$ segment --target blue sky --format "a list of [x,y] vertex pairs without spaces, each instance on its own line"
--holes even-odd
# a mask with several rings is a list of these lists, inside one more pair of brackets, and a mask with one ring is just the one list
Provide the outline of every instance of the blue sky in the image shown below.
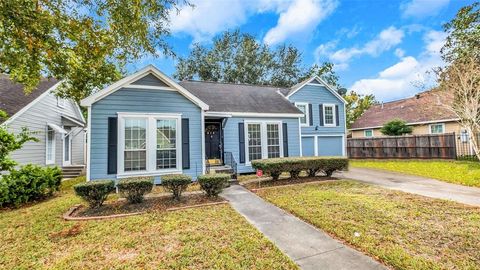
[[[442,29],[442,25],[454,17],[459,8],[474,2],[466,0],[406,0],[402,1],[386,0],[363,1],[359,0],[226,0],[190,0],[196,7],[182,7],[179,14],[172,14],[171,23],[172,36],[168,40],[174,51],[180,56],[188,56],[192,43],[197,42],[210,45],[213,37],[226,30],[239,29],[256,37],[260,42],[275,46],[285,43],[293,44],[303,52],[304,65],[311,65],[317,62],[329,61],[334,63],[342,86],[363,94],[373,93],[378,100],[385,101],[411,96],[415,93],[428,89],[434,85],[434,76],[428,73],[432,68],[443,65],[439,52],[446,36]],[[152,63],[168,75],[173,75],[175,67],[175,59],[146,57],[127,67],[130,72]]]

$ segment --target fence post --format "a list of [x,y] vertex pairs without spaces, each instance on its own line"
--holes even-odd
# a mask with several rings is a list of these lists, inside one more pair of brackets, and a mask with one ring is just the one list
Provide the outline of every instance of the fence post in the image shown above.
[[453,132],[453,144],[454,154],[453,159],[458,159],[457,156],[457,140],[455,132]]

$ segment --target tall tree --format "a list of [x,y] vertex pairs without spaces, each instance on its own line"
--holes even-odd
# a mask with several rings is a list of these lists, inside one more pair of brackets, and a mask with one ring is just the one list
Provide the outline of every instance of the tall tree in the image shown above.
[[25,85],[25,92],[30,92],[37,86],[42,76],[54,77],[65,81],[59,89],[59,95],[79,100],[91,94],[93,90],[118,79],[126,63],[147,54],[154,54],[158,51],[169,56],[173,53],[164,38],[169,34],[168,25],[170,12],[178,7],[177,0],[142,0],[136,1],[106,0],[3,0],[0,3],[0,72],[9,74],[12,79]]
[[289,87],[313,75],[318,75],[325,79],[334,86],[338,86],[338,78],[333,70],[333,65],[330,63],[324,63],[321,65],[315,65],[308,68],[302,65],[302,56],[299,50],[291,45],[283,45],[274,49],[264,44],[260,44],[252,35],[241,33],[237,30],[232,32],[225,32],[220,36],[215,38],[211,48],[203,46],[199,44],[195,44],[189,56],[185,58],[180,58],[176,66],[176,70],[174,77],[180,80],[191,79],[198,79],[206,81],[271,85],[282,87]]
[[347,128],[350,128],[353,123],[367,110],[373,105],[377,103],[375,99],[374,95],[361,95],[353,91],[351,91],[343,96],[347,102],[346,106],[347,116],[346,115],[347,123]]
[[446,67],[438,70],[438,74],[440,89],[453,93],[453,101],[448,107],[460,120],[461,125],[466,129],[469,135],[469,141],[473,148],[478,159],[480,160],[480,147],[478,139],[480,135],[480,3],[476,3],[462,8],[457,13],[455,18],[444,26],[448,34],[447,40],[442,50],[442,55],[449,65]]
[[458,59],[474,57],[480,62],[480,2],[476,2],[472,4],[461,8],[450,22],[444,24],[444,29],[448,34],[445,44],[441,51],[443,59],[451,63]]

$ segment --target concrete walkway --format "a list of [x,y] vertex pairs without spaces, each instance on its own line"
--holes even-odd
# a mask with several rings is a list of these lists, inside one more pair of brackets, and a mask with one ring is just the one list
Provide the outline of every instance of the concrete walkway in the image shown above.
[[241,186],[237,185],[233,185],[223,191],[222,196],[229,200],[234,209],[242,215],[278,247],[283,252],[288,255],[291,259],[303,269],[321,269],[325,270],[332,269],[338,270],[343,269],[354,269],[358,270],[369,269],[387,269],[387,268],[366,255],[351,248],[332,238],[327,234],[306,223],[281,209],[265,201]]
[[480,188],[470,187],[448,183],[432,179],[417,176],[413,176],[399,173],[373,169],[361,168],[350,168],[348,172],[337,173],[334,177],[351,179],[388,188],[435,198],[450,200],[474,206],[480,206]]

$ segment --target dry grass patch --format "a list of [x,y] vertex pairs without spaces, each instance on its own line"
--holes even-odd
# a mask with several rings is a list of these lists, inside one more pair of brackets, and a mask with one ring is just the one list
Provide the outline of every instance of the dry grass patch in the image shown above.
[[284,255],[280,251],[228,205],[222,205],[171,212],[153,211],[142,215],[109,220],[76,222],[64,221],[61,217],[71,206],[82,202],[71,191],[72,182],[66,182],[64,192],[55,198],[32,206],[14,210],[0,211],[0,269],[297,269],[296,265]]
[[[397,269],[480,269],[480,208],[472,207],[453,202],[429,198],[401,192],[389,190],[352,181],[339,180],[315,184],[293,186],[259,190],[256,194],[277,205],[346,242]],[[359,232],[359,236],[354,235]]]

